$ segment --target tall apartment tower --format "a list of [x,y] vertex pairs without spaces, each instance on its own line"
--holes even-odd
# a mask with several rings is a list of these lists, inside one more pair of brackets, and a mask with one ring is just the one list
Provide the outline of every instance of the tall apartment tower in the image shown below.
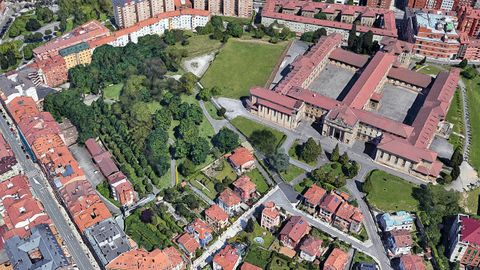
[[236,0],[237,4],[237,16],[240,17],[251,17],[253,8],[253,0]]
[[236,14],[236,0],[223,0],[223,15],[226,16],[235,16]]
[[120,28],[124,28],[132,26],[138,22],[151,18],[157,15],[166,11],[171,11],[175,10],[174,0],[112,0],[113,7],[115,20],[117,24]]
[[208,9],[212,15],[221,15],[222,13],[222,4],[223,0],[208,0]]
[[206,10],[208,9],[207,5],[207,1],[205,0],[193,0],[193,8],[196,9],[202,10]]
[[376,8],[389,9],[391,4],[391,0],[367,0],[366,5],[366,6]]

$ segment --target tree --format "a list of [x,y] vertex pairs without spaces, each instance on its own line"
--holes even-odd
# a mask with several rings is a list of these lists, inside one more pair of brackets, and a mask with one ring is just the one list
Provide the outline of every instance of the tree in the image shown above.
[[331,154],[330,160],[333,162],[337,162],[338,161],[340,157],[339,150],[339,145],[337,144],[333,150]]
[[275,138],[274,134],[269,130],[263,129],[261,130],[255,130],[251,135],[249,138],[252,144],[265,154],[271,154],[275,152],[276,145],[275,142],[277,142],[271,138]]
[[253,38],[259,39],[263,38],[265,34],[262,29],[258,28],[255,28],[253,31]]
[[270,155],[268,159],[270,164],[276,171],[280,172],[284,172],[288,170],[289,166],[289,156],[284,152],[283,148],[280,148],[275,154],[271,155]]
[[49,8],[43,7],[41,7],[36,9],[35,14],[38,20],[43,21],[41,22],[47,23],[51,22],[53,20],[54,14]]
[[427,57],[426,56],[416,64],[420,65],[424,65],[426,63]]
[[222,40],[224,35],[224,32],[223,34],[222,30],[215,28],[211,36],[212,39],[217,40]]
[[311,136],[300,148],[300,158],[302,159],[308,163],[316,161],[322,150],[320,145],[316,143],[314,139]]
[[313,42],[314,36],[314,32],[312,31],[308,31],[310,32],[305,32],[301,35],[300,40],[307,42]]
[[291,31],[288,27],[283,27],[281,32],[280,33],[280,39],[285,40],[289,39],[293,37],[295,37],[295,32]]
[[232,36],[233,37],[240,38],[243,34],[243,27],[239,24],[235,22],[230,22],[227,24],[226,33]]
[[350,161],[349,157],[346,151],[339,157],[338,162],[344,166],[345,166],[349,165],[349,161]]
[[35,47],[31,45],[33,44],[28,44],[24,46],[23,51],[23,56],[25,60],[29,60],[33,58],[33,48]]
[[452,169],[450,176],[451,174],[451,179],[454,180],[455,180],[459,177],[460,173],[460,169],[459,166],[454,166]]
[[201,137],[196,137],[193,141],[190,146],[189,157],[192,161],[194,164],[198,165],[204,162],[205,162],[207,156],[209,152],[209,146],[208,142],[205,138]]
[[182,90],[189,95],[193,93],[194,91],[195,84],[197,83],[198,79],[193,73],[189,72],[187,72],[180,78],[180,82]]
[[458,65],[458,67],[462,68],[463,70],[466,66],[467,68],[468,62],[468,60],[467,59],[463,59]]
[[224,28],[223,23],[223,19],[219,16],[212,16],[210,21],[212,25],[215,29],[223,30]]
[[12,25],[9,30],[8,33],[10,38],[14,38],[20,35],[21,34],[21,30],[16,24],[12,24]]
[[373,33],[370,29],[369,31],[362,35],[362,52],[368,54],[372,53],[373,39]]
[[188,160],[190,159],[186,159],[180,164],[179,168],[179,172],[184,176],[188,176],[192,174],[195,170],[195,166],[192,161]]
[[153,211],[149,208],[148,208],[144,210],[143,210],[140,215],[140,220],[144,223],[152,223],[154,215]]
[[253,233],[255,226],[253,218],[250,218],[247,222],[245,229],[245,232],[249,233]]
[[463,161],[463,156],[462,149],[460,147],[456,147],[452,156],[450,160],[450,166],[454,167],[456,166],[460,166]]
[[234,148],[238,146],[239,142],[239,135],[233,131],[229,129],[224,127],[218,133],[213,136],[212,140],[212,144],[219,149],[223,153],[232,151]]
[[371,180],[369,179],[371,178],[367,178],[363,184],[362,185],[362,192],[367,194],[370,193],[373,189],[373,185]]
[[326,14],[322,12],[319,12],[313,16],[315,17],[313,18],[317,19],[326,20],[327,18]]
[[199,94],[198,92],[197,98],[201,100],[206,101],[210,100],[210,99],[212,96],[210,88],[202,88],[201,90],[200,88]]
[[349,32],[348,43],[347,41],[348,45],[349,48],[353,48],[357,40],[356,25],[357,24],[352,24],[352,27],[350,31]]
[[25,29],[29,31],[35,31],[41,28],[41,24],[36,19],[32,18],[28,20],[25,26]]

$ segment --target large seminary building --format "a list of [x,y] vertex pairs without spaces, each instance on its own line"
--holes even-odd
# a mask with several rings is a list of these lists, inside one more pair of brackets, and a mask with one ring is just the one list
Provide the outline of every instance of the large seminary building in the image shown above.
[[371,58],[365,55],[360,55],[341,49],[342,37],[338,33],[323,37],[304,55],[296,59],[292,64],[289,73],[271,90],[259,87],[250,89],[251,97],[250,112],[290,129],[295,129],[300,122],[320,120],[322,124],[322,135],[334,138],[346,144],[352,144],[357,141],[363,141],[372,144],[376,150],[372,156],[375,161],[428,180],[437,178],[442,168],[442,164],[437,158],[437,153],[429,148],[439,126],[443,121],[447,113],[459,79],[459,69],[453,69],[449,72],[442,72],[435,78],[400,67],[399,58],[393,54],[379,51]]

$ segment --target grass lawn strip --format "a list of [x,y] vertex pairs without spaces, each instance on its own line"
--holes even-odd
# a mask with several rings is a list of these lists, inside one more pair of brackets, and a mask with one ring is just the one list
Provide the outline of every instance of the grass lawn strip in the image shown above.
[[103,95],[105,99],[118,100],[122,89],[123,87],[123,83],[118,83],[120,84],[114,84],[106,87],[103,92]]
[[470,80],[463,79],[467,88],[467,99],[470,119],[471,135],[472,141],[471,139],[470,152],[469,163],[478,171],[480,171],[480,141],[477,137],[480,133],[480,106],[477,105],[480,104],[480,91],[478,90],[480,82],[480,75],[477,75],[476,79]]
[[300,147],[301,145],[299,141],[300,140],[295,140],[293,144],[288,151],[288,155],[292,158],[305,163],[311,166],[315,166],[317,162],[317,161],[310,162],[308,163],[300,158],[297,154],[297,147]]
[[472,214],[476,215],[478,212],[479,200],[480,192],[480,188],[477,188],[461,194],[460,206],[461,205],[462,206],[466,213]]
[[250,177],[253,183],[255,183],[257,191],[263,194],[267,192],[269,188],[269,186],[266,181],[257,168],[256,168],[245,174]]
[[305,172],[305,170],[291,164],[289,164],[289,167],[287,171],[285,172],[281,172],[280,174],[285,181],[290,182],[296,178],[296,177]]
[[253,132],[257,130],[260,130],[265,129],[270,131],[273,133],[277,147],[284,141],[286,136],[281,132],[275,129],[265,126],[254,121],[241,116],[237,116],[239,117],[234,118],[231,122],[239,131],[247,137],[250,137]]
[[180,50],[186,50],[188,57],[194,57],[210,53],[218,50],[222,47],[222,43],[220,41],[212,39],[207,35],[199,35],[193,34],[189,39],[188,37],[189,44],[184,46],[178,43],[173,47]]
[[418,201],[412,197],[412,193],[414,185],[396,176],[394,176],[382,171],[375,170],[370,173],[369,181],[372,181],[372,191],[367,195],[367,199],[370,205],[382,211],[389,212],[399,211],[401,210],[417,212],[418,210]]
[[104,181],[99,184],[98,184],[96,188],[99,193],[105,198],[117,207],[120,208],[121,206],[119,202],[114,199],[108,184],[106,181]]
[[230,39],[221,50],[201,80],[202,86],[210,88],[216,86],[222,89],[222,96],[238,99],[241,97],[249,95],[249,89],[254,86],[264,86],[268,80],[276,65],[280,57],[287,46],[288,42],[283,42],[279,44],[273,44],[254,42],[242,41]]
[[246,256],[244,261],[250,263],[259,267],[265,270],[267,265],[270,261],[270,259],[272,252],[257,245],[251,245],[251,246]]

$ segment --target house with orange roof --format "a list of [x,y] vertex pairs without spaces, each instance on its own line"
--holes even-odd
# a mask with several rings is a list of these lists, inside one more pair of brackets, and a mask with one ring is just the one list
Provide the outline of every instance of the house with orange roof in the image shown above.
[[252,264],[248,262],[244,262],[241,267],[240,270],[262,270],[262,268]]
[[221,192],[217,199],[218,203],[218,204],[229,216],[233,216],[237,213],[240,212],[241,198],[234,192],[229,188],[226,188],[225,190]]
[[106,270],[181,270],[186,268],[186,265],[179,251],[173,247],[170,247],[163,250],[158,249],[148,252],[142,249],[136,249],[123,253],[106,265]]
[[198,218],[186,227],[186,231],[191,234],[200,245],[202,247],[206,247],[211,240],[213,239],[213,234],[212,236],[213,231],[211,227],[206,224],[205,222]]
[[[29,236],[31,234],[30,229],[39,224],[52,224],[48,216],[44,211],[42,204],[32,195],[27,177],[23,175],[17,175],[0,183],[0,214],[3,220],[3,225],[1,226],[0,235],[3,240],[11,238],[12,236],[17,235],[22,238]],[[2,246],[5,241],[1,241]]]
[[325,262],[324,265],[323,269],[326,270],[344,270],[349,258],[348,254],[344,251],[340,249],[336,248],[334,248]]
[[409,254],[411,250],[413,243],[414,243],[411,235],[410,231],[406,230],[397,230],[393,231],[390,231],[388,235],[387,241],[387,245],[389,249],[390,252],[395,256],[403,254]]
[[399,270],[425,270],[426,268],[423,258],[417,255],[412,254],[408,254],[400,257],[399,268]]
[[229,225],[228,215],[221,207],[216,204],[212,205],[212,206],[205,210],[205,219],[208,224],[216,230],[219,230],[224,228]]
[[241,175],[233,184],[234,188],[234,192],[236,192],[241,198],[243,202],[246,202],[255,197],[256,190],[256,186],[247,175]]
[[325,250],[322,246],[323,242],[321,239],[318,239],[310,235],[301,243],[300,250],[300,258],[307,261],[312,262],[321,256]]
[[299,244],[302,239],[310,232],[311,228],[309,224],[306,219],[301,216],[292,216],[285,225],[280,232],[279,235],[280,242],[285,246],[292,249],[296,248]]
[[275,231],[278,226],[279,228],[280,222],[280,214],[279,209],[278,209],[273,201],[269,201],[264,204],[264,207],[262,211],[261,220],[261,227],[265,228],[271,232]]
[[346,203],[342,203],[335,214],[334,221],[333,225],[342,230],[345,231],[357,233],[361,230],[361,226],[363,219],[363,215],[359,209],[350,204],[345,202]]
[[200,247],[199,243],[195,240],[195,238],[187,232],[184,233],[178,237],[177,241],[176,241],[180,248],[192,259],[195,255],[196,250],[200,248]]
[[326,190],[322,188],[315,184],[313,184],[305,193],[303,196],[304,199],[304,203],[307,207],[309,213],[312,214],[316,213],[319,206],[323,198],[326,194]]
[[252,152],[250,152],[247,148],[243,147],[238,147],[238,148],[233,151],[233,152],[228,158],[229,163],[231,164],[237,174],[240,175],[254,168],[255,168],[255,159]]
[[319,207],[320,208],[319,212],[319,216],[324,220],[328,222],[332,222],[335,214],[340,206],[343,202],[343,200],[340,196],[336,194],[331,192],[325,196]]
[[216,254],[215,255],[213,259],[213,270],[232,270],[236,269],[240,262],[240,257],[236,248],[235,249],[232,245],[228,244]]

